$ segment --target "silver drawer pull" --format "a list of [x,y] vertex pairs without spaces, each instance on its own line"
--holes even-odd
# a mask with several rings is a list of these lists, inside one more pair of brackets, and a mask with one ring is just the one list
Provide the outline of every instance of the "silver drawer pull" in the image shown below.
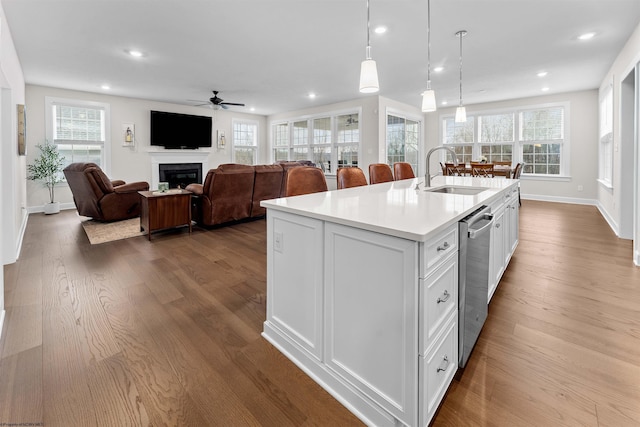
[[448,357],[445,355],[441,364],[437,369],[437,372],[446,371],[448,367],[449,363]]
[[442,302],[446,302],[449,298],[452,295],[450,294],[449,294],[447,290],[444,290],[443,297],[438,297],[437,302],[438,304]]
[[438,246],[437,249],[438,252],[446,250],[450,247],[449,243],[445,241],[443,245],[442,246]]

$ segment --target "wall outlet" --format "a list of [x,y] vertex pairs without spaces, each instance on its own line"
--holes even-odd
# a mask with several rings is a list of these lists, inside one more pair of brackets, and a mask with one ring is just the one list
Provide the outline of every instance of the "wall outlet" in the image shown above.
[[281,232],[275,232],[274,235],[274,250],[281,253],[283,252],[283,233]]
[[583,185],[579,185],[578,184],[577,189],[579,192],[583,191]]

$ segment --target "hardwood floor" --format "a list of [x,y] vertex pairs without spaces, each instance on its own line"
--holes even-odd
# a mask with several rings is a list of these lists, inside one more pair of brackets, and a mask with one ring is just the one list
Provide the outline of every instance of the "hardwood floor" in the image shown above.
[[[185,230],[155,234],[151,243],[143,237],[90,246],[74,210],[52,216],[30,215],[19,262],[5,267],[6,319],[0,347],[0,423],[40,423],[46,426],[123,426],[127,425],[232,426],[336,426],[363,425],[349,412],[260,336],[265,315],[265,220],[210,230],[194,228],[192,236]],[[434,421],[435,426],[537,426],[541,425],[640,426],[640,270],[631,263],[631,242],[617,239],[594,207],[523,201],[519,245],[489,308],[489,317],[465,371],[452,385]]]

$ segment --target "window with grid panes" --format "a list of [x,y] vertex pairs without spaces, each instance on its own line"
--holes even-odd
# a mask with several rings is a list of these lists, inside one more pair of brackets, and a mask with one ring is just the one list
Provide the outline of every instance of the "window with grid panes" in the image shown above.
[[289,123],[279,123],[274,125],[273,126],[273,141],[272,156],[274,162],[283,161],[287,161],[289,158]]
[[293,123],[292,132],[292,140],[293,146],[290,160],[310,160],[309,151],[309,124],[307,120],[302,121],[297,121]]
[[74,162],[94,162],[108,173],[106,150],[108,150],[109,108],[108,104],[94,102],[53,98],[47,97],[45,101],[47,108],[45,119],[47,123],[46,130],[47,138],[57,146],[58,150],[64,158],[63,168]]
[[[469,163],[473,160],[475,160],[474,155],[475,131],[474,133],[475,117],[471,115],[467,115],[467,120],[463,123],[456,123],[454,117],[445,117],[443,120],[443,143],[455,152],[459,163]],[[444,152],[441,155],[445,162],[451,162],[450,156]]]
[[[336,129],[337,135],[335,144],[336,146],[336,156],[338,167],[359,167],[358,155],[360,146],[359,114],[344,114],[336,117]],[[332,171],[334,173],[337,169]]]
[[479,130],[480,128],[479,137],[481,156],[485,157],[488,163],[499,162],[497,161],[507,162],[512,162],[512,154],[515,137],[514,126],[514,113],[509,113],[505,114],[477,115]]
[[599,139],[599,181],[611,188],[613,180],[613,90],[611,85],[604,90],[600,100],[600,121],[599,126],[600,130]]
[[347,167],[358,166],[358,156],[360,145],[359,113],[350,113],[317,117],[303,120],[297,119],[284,123],[272,123],[273,146],[272,151],[274,161],[285,160],[311,160],[326,173],[336,173],[336,167]]
[[258,123],[250,121],[233,120],[232,158],[232,162],[249,165],[255,165],[257,161],[258,141]]
[[329,172],[331,169],[331,148],[332,142],[331,121],[331,117],[324,117],[320,118],[312,119],[312,136],[313,154],[312,161],[325,172]]
[[520,111],[520,142],[522,146],[522,160],[526,163],[522,173],[546,175],[555,175],[559,176],[563,173],[562,168],[562,153],[564,138],[564,107],[549,107],[524,111]]
[[394,163],[399,162],[409,162],[416,174],[418,170],[419,141],[420,129],[420,122],[392,114],[387,114],[387,162],[392,168]]

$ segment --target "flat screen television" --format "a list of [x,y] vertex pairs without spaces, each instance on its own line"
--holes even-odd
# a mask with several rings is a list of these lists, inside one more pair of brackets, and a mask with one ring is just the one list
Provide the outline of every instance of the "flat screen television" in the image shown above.
[[207,116],[199,116],[150,110],[150,144],[156,146],[161,146],[167,149],[196,149],[200,147],[212,147],[212,118]]

